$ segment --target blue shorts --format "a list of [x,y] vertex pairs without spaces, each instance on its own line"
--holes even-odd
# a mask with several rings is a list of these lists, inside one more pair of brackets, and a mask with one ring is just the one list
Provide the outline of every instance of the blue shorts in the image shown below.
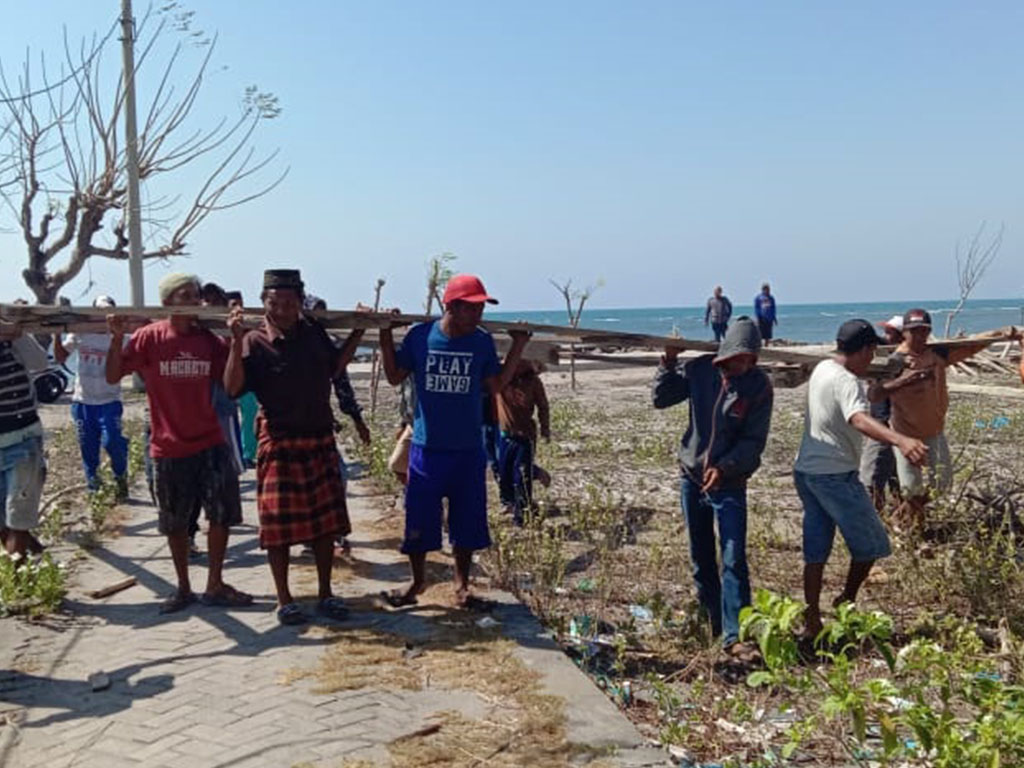
[[794,471],[794,478],[797,491],[804,508],[803,531],[803,550],[805,563],[822,564],[828,561],[837,525],[855,562],[872,561],[892,554],[887,532],[856,471],[846,473],[817,475]]
[[407,554],[441,550],[442,542],[442,500],[447,497],[449,540],[453,548],[475,550],[487,548],[491,543],[487,520],[486,480],[487,460],[482,448],[466,451],[433,450],[413,443],[410,447],[407,485],[405,497],[406,517],[404,537],[400,552]]

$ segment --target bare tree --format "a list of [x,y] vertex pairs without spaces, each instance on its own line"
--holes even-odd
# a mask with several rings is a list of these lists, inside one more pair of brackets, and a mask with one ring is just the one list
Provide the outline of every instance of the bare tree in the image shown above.
[[[573,328],[577,328],[585,305],[594,292],[604,283],[600,279],[597,283],[581,290],[572,288],[572,279],[567,280],[563,285],[552,279],[549,281],[563,297],[565,301],[569,325]],[[575,392],[576,386],[575,355],[575,344],[571,343],[569,356],[570,364],[570,375],[571,387]]]
[[956,261],[959,292],[959,300],[952,312],[947,316],[943,335],[948,338],[953,320],[962,310],[966,302],[997,255],[1002,243],[1005,225],[1001,224],[998,231],[986,244],[983,240],[987,223],[983,221],[963,253],[960,241],[956,247]]
[[[11,215],[24,240],[28,257],[22,278],[40,303],[53,303],[64,286],[78,275],[92,257],[128,260],[126,159],[123,133],[124,73],[107,76],[102,55],[110,36],[71,48],[65,33],[63,61],[55,75],[42,55],[34,68],[28,56],[16,75],[9,76],[0,63],[0,134],[0,210]],[[138,147],[140,181],[150,183],[186,166],[208,164],[193,197],[155,196],[144,204],[145,245],[143,259],[164,259],[188,253],[190,235],[211,213],[238,206],[268,193],[284,179],[287,169],[260,186],[258,179],[276,157],[277,151],[258,157],[251,141],[262,123],[281,114],[276,97],[253,86],[246,88],[236,115],[208,128],[196,127],[191,120],[216,42],[191,26],[192,12],[183,12],[174,1],[147,12],[137,25],[139,49],[134,77],[137,84],[151,83],[152,97],[147,109],[140,109]],[[199,63],[183,88],[175,83],[175,66],[189,50],[199,54]],[[160,69],[154,61],[158,40],[172,41],[178,38]],[[155,80],[146,76],[152,68]]]
[[433,256],[428,263],[427,280],[427,294],[424,307],[426,315],[430,315],[435,300],[440,310],[442,306],[442,295],[448,280],[453,276],[453,271],[450,265],[457,259],[456,255],[448,252]]

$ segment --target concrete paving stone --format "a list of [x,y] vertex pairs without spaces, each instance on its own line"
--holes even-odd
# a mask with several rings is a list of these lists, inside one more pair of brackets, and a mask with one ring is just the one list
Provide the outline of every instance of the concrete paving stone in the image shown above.
[[160,739],[163,734],[159,729],[136,724],[132,724],[122,721],[119,716],[118,720],[113,723],[107,731],[107,735],[116,738],[134,742],[140,745],[148,745]]
[[[68,752],[61,755],[50,755],[43,753],[39,754],[40,759],[31,762],[21,763],[28,768],[69,768],[74,765],[78,757],[74,752]],[[14,768],[18,768],[16,762]]]
[[379,713],[371,710],[362,709],[355,712],[340,712],[333,714],[330,717],[317,720],[323,727],[331,730],[338,729],[357,724],[377,721],[380,717]]
[[111,735],[112,727],[104,736],[88,747],[88,751],[94,753],[101,753],[130,758],[134,760],[134,754],[139,747],[144,745],[128,739],[120,738]]
[[[262,736],[254,736],[248,743],[227,750],[217,755],[222,765],[234,768],[241,768],[255,761],[261,760],[264,753],[276,745],[280,744],[289,739],[282,730],[270,729],[263,732]],[[292,762],[285,765],[292,765]]]
[[161,763],[168,768],[219,768],[226,765],[231,765],[231,763],[225,762],[221,753],[213,756],[189,754],[169,752],[169,753],[161,757]]
[[220,728],[204,723],[190,726],[179,733],[183,735],[200,740],[230,747],[240,746],[248,741],[249,735],[237,732],[227,728]]
[[249,718],[257,716],[270,710],[277,710],[283,703],[281,699],[267,692],[262,699],[245,702],[231,709],[232,712],[245,718]]
[[204,758],[216,756],[235,745],[221,743],[220,742],[197,738],[191,735],[189,738],[169,748],[168,753],[171,754],[175,753],[185,755]]
[[133,756],[148,766],[152,761],[161,759],[166,754],[168,754],[171,748],[187,740],[186,736],[180,733],[165,734],[155,741],[137,750]]
[[182,728],[200,721],[201,715],[201,711],[200,707],[189,705],[181,705],[156,716],[149,724],[149,727],[157,729],[174,728]]

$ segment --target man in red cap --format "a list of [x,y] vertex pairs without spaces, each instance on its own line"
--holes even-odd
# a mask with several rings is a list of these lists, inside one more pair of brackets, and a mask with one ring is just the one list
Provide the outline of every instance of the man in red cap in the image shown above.
[[500,365],[492,336],[479,326],[485,303],[497,304],[476,276],[460,273],[449,280],[443,297],[444,313],[440,319],[412,327],[396,352],[391,329],[382,329],[380,339],[383,367],[390,384],[397,385],[412,374],[417,394],[405,500],[406,522],[401,551],[409,556],[412,576],[411,586],[385,595],[392,606],[411,605],[425,588],[426,553],[441,549],[442,500],[447,498],[449,538],[454,551],[456,606],[470,609],[476,602],[470,593],[470,573],[473,552],[491,545],[486,514],[486,460],[482,437],[482,395],[485,388],[495,397],[509,384],[529,336],[526,332],[512,331],[513,342],[504,364]]

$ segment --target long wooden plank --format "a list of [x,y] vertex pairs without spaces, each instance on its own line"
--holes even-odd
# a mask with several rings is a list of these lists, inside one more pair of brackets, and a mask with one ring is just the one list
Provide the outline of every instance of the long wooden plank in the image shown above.
[[[482,325],[494,334],[520,330],[532,333],[537,339],[572,344],[640,349],[673,347],[682,350],[717,352],[718,344],[709,341],[522,322],[491,320],[485,318]],[[43,333],[67,330],[88,330],[101,332],[111,311],[106,308],[0,304],[0,323],[17,323],[24,332]],[[377,330],[398,324],[405,326],[437,319],[433,316],[332,310],[310,313],[329,329],[340,330],[360,328]],[[812,366],[825,356],[821,354],[769,347],[761,350],[762,361]],[[112,311],[130,321],[139,323],[183,313],[180,308],[161,307],[117,308]],[[1007,339],[1013,330],[1013,326],[958,339],[932,340],[930,344],[953,348],[982,342],[988,344]],[[186,314],[197,316],[203,324],[221,330],[227,318],[227,310],[219,307],[189,307]],[[263,308],[245,308],[245,321],[254,325],[263,318]],[[877,364],[871,372],[883,376],[889,369],[878,370]],[[892,347],[879,349],[880,355],[889,352]]]
[[[717,352],[718,344],[709,341],[531,323],[484,319],[480,324],[494,334],[518,330],[531,332],[537,340],[557,341],[561,343],[626,348],[662,348],[670,346],[683,350]],[[111,310],[100,308],[0,304],[0,323],[17,323],[26,333],[49,333],[63,331],[102,332]],[[329,329],[342,330],[358,328],[377,330],[396,324],[409,325],[438,319],[433,316],[328,310],[310,313]],[[162,307],[117,308],[112,311],[125,318],[130,323],[142,324],[150,320],[184,314],[180,308]],[[762,351],[762,359],[789,363],[814,365],[821,356],[786,350],[774,350],[769,348]],[[188,309],[187,314],[197,316],[202,324],[214,330],[222,329],[227,317],[227,310],[219,307],[196,307]],[[255,325],[264,317],[262,308],[245,308],[244,313],[246,322]]]

